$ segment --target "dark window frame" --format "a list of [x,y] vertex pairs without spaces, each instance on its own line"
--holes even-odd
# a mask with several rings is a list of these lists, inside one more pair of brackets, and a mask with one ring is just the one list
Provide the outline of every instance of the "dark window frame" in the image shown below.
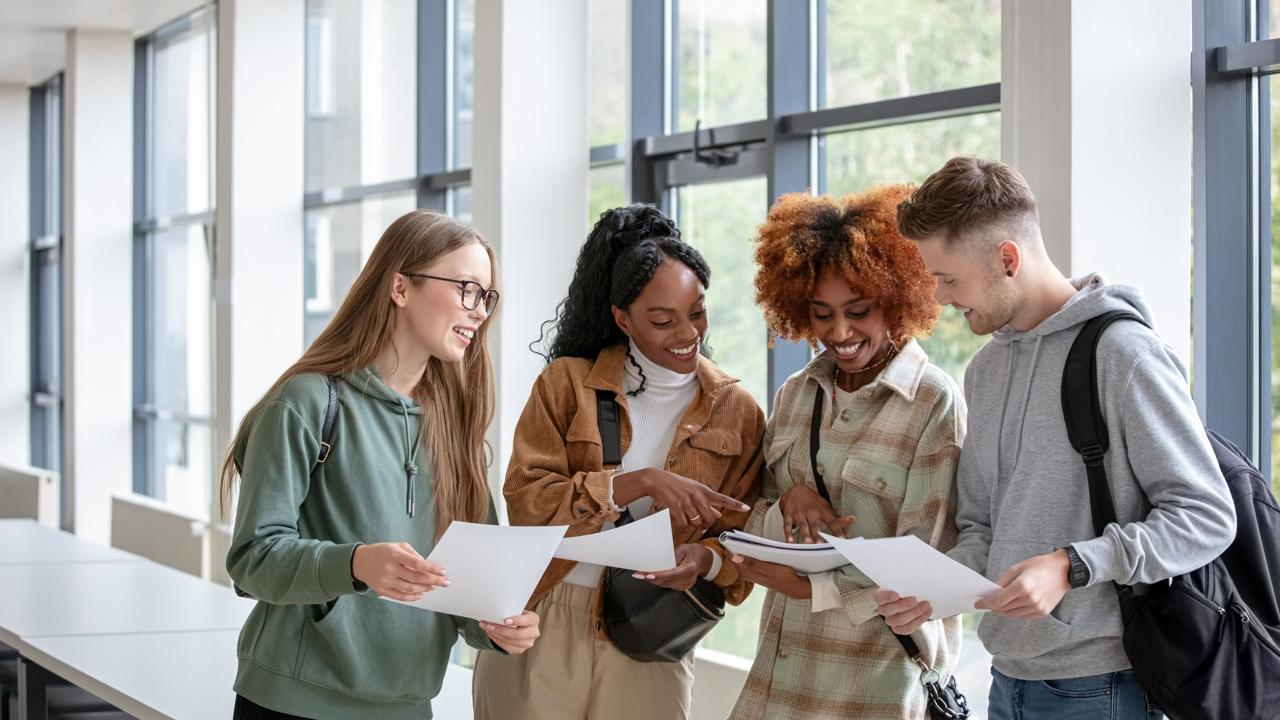
[[[825,109],[826,0],[797,3],[792,0],[767,0],[767,116],[758,120],[701,129],[697,137],[699,149],[737,153],[737,163],[714,167],[694,159],[694,131],[672,132],[676,112],[675,89],[678,58],[677,37],[678,0],[662,3],[631,3],[630,126],[632,135],[629,142],[591,148],[592,167],[623,159],[629,164],[628,202],[650,202],[669,212],[673,209],[671,190],[679,186],[765,176],[771,201],[788,192],[826,191],[826,136],[833,132],[899,125],[1000,110],[1000,83],[993,83]],[[802,369],[810,359],[809,345],[777,339],[768,351],[767,390],[770,413],[775,394],[789,376]],[[619,149],[629,151],[624,159]]]

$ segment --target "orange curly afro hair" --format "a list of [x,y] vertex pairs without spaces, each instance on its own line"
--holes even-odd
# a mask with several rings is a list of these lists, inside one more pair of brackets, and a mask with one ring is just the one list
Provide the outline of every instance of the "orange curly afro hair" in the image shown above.
[[801,192],[784,195],[772,206],[764,223],[757,228],[755,259],[758,268],[755,276],[756,298],[771,329],[785,339],[817,344],[810,323],[810,302],[819,276],[830,268],[841,274],[856,292],[873,300],[884,311],[891,338],[900,345],[919,335],[930,333],[942,310],[936,301],[936,279],[931,275],[914,242],[903,237],[897,229],[897,204],[912,194],[913,185],[885,185],[844,196],[838,201],[830,196],[815,197]]

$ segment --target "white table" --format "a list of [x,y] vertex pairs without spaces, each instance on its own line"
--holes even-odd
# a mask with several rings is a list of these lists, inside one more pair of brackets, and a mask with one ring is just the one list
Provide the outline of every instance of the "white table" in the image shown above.
[[125,562],[148,562],[145,558],[120,550],[92,543],[65,532],[48,528],[28,519],[0,519],[0,565],[23,564]]
[[23,657],[136,717],[145,720],[228,720],[232,717],[235,696],[232,687],[236,672],[236,643],[240,632],[236,630],[57,636],[22,639],[16,646]]
[[19,640],[45,636],[185,631],[239,630],[255,602],[238,597],[228,588],[151,562],[125,563],[59,563],[44,565],[18,564],[0,566],[0,642],[15,646]]

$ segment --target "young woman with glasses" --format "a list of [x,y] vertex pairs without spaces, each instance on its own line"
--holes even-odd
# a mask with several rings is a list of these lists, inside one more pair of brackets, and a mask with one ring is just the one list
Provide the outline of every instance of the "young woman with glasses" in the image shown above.
[[446,570],[424,559],[451,521],[497,522],[486,482],[484,435],[493,413],[493,373],[486,343],[487,321],[497,308],[496,266],[492,249],[474,230],[439,213],[416,210],[397,219],[382,236],[333,319],[302,356],[245,415],[222,470],[224,508],[239,490],[233,537],[226,566],[239,591],[259,600],[239,636],[236,715],[237,720],[293,718],[431,718],[430,699],[439,691],[449,654],[459,634],[473,647],[517,654],[529,648],[538,634],[538,617],[531,612],[487,624],[378,599],[414,600],[449,582]]
[[[758,492],[764,414],[751,395],[707,358],[705,296],[711,273],[700,253],[682,241],[673,223],[653,206],[637,205],[605,212],[581,249],[567,295],[552,326],[548,365],[539,377],[516,428],[504,492],[512,525],[569,525],[568,536],[582,536],[611,529],[625,509],[636,521],[663,508],[670,511],[677,567],[671,571],[638,573],[634,576],[664,588],[687,590],[701,577],[722,589],[728,603],[738,605],[751,589],[727,560],[717,538],[722,531],[741,527]],[[611,644],[601,616],[602,567],[553,560],[528,605],[543,619],[542,636],[531,652],[519,657],[484,653],[477,662],[473,688],[476,720],[676,720],[689,717],[693,676],[692,651],[679,662],[638,662]],[[619,407],[621,465],[605,468],[597,414],[597,389],[611,392]]]

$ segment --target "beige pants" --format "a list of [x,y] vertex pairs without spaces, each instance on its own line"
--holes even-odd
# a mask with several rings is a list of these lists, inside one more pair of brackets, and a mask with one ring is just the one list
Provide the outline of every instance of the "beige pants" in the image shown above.
[[693,681],[693,652],[680,663],[641,663],[628,658],[610,643],[594,638],[591,616],[597,590],[562,582],[533,607],[540,618],[540,636],[531,649],[520,655],[506,656],[491,652],[480,652],[473,678],[474,718],[478,720],[683,720],[689,719]]

